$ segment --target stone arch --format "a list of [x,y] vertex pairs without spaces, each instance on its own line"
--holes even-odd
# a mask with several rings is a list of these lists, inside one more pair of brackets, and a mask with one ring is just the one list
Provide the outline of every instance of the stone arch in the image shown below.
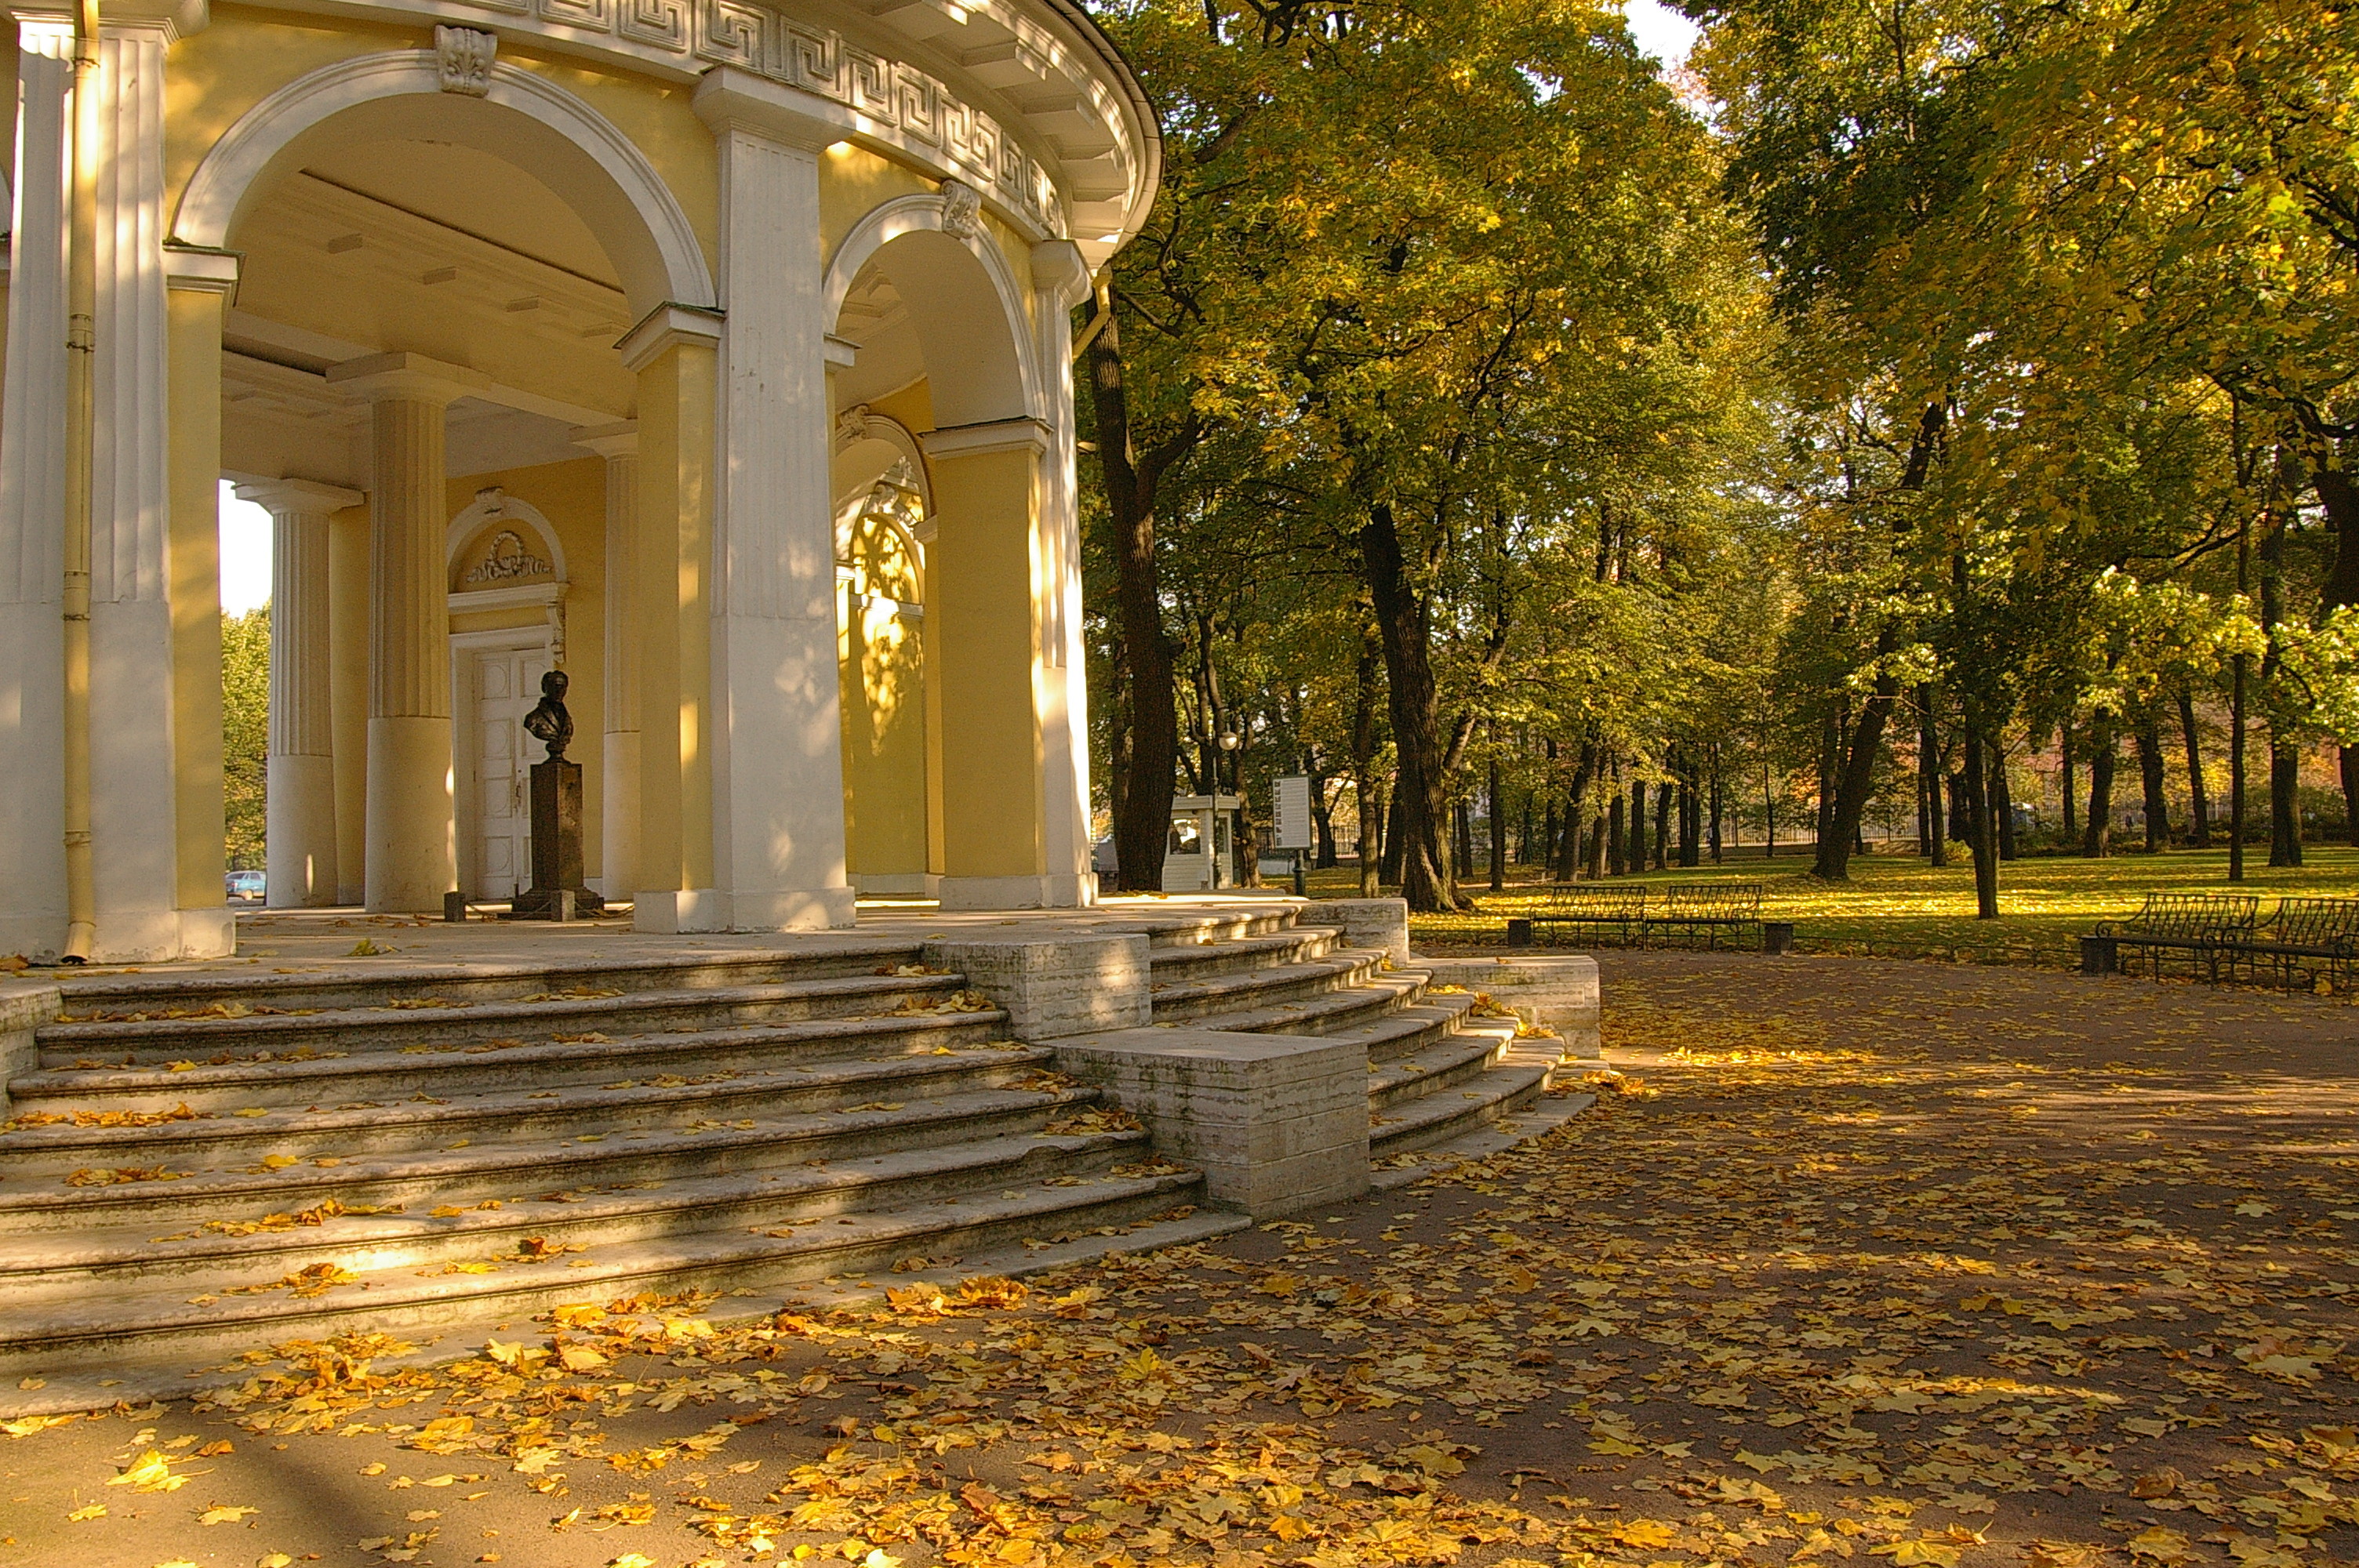
[[873,262],[884,268],[902,297],[919,338],[938,426],[947,427],[1021,418],[1046,419],[1041,377],[1028,347],[1033,336],[1024,292],[1003,254],[958,197],[966,189],[952,182],[942,195],[910,195],[889,200],[867,212],[837,246],[823,282],[824,319],[834,323],[857,276]]
[[845,411],[838,419],[833,457],[835,474],[832,495],[841,530],[848,507],[855,512],[875,482],[899,460],[906,460],[915,479],[925,518],[921,532],[910,541],[920,549],[933,530],[934,504],[930,474],[918,438],[897,420],[871,413],[864,405]]
[[710,308],[716,300],[712,276],[691,223],[651,163],[617,128],[572,93],[512,64],[494,63],[483,96],[443,91],[435,51],[408,50],[358,56],[307,73],[250,108],[203,156],[180,200],[172,232],[179,243],[201,248],[224,248],[242,211],[277,176],[327,147],[424,132],[498,157],[539,178],[575,209],[607,247],[634,313],[641,318],[668,302]]

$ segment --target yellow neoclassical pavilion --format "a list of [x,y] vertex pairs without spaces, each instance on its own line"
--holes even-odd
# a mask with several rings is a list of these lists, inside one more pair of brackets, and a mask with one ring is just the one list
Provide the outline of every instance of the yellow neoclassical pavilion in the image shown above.
[[[570,673],[591,883],[658,933],[844,926],[858,892],[940,897],[947,907],[1064,907],[1093,900],[1076,535],[1070,313],[1153,200],[1159,146],[1136,81],[1072,0],[103,0],[103,10],[13,6],[18,38],[0,471],[0,953],[142,960],[224,953],[235,938],[224,904],[216,490],[225,477],[275,517],[268,780],[269,901],[440,914],[447,892],[500,900],[527,880],[523,719],[548,668]],[[89,414],[77,413],[76,338],[87,311]]]

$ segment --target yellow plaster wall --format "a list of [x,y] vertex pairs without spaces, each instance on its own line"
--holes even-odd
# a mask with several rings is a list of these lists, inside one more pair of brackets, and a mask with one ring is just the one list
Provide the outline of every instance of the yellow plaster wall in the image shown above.
[[210,290],[172,289],[168,294],[168,585],[172,632],[173,739],[178,907],[218,908],[224,901],[225,854],[219,535],[222,294]]
[[821,157],[821,202],[822,254],[832,258],[843,238],[866,213],[886,200],[912,194],[936,194],[939,184],[872,151],[847,142],[833,145]]
[[944,867],[950,876],[1035,876],[1044,871],[1041,738],[1037,715],[1036,575],[1031,548],[1031,518],[1038,501],[1033,454],[1021,450],[965,457],[932,464],[939,532],[928,552],[929,688],[939,688]]
[[[452,517],[471,504],[477,491],[493,485],[543,513],[559,536],[567,562],[565,656],[560,665],[571,678],[567,700],[577,731],[568,757],[583,764],[582,837],[585,878],[602,876],[603,774],[603,754],[604,557],[604,460],[586,456],[577,460],[471,476],[449,481],[445,503]],[[452,633],[546,625],[546,614],[537,606],[452,615]],[[527,761],[540,760],[538,744],[527,750]],[[456,739],[462,747],[467,742],[463,723]]]
[[913,433],[921,435],[935,428],[929,381],[922,378],[908,386],[867,405],[872,414],[894,419]]
[[641,879],[645,891],[712,887],[711,762],[705,749],[710,684],[706,553],[710,547],[711,466],[715,358],[711,348],[683,344],[663,351],[637,375],[640,418],[640,552],[647,589],[642,597],[642,696]]
[[887,524],[864,517],[854,527],[848,599],[839,616],[840,706],[842,716],[848,869],[856,874],[916,873],[928,870],[928,797],[923,620],[893,602],[917,604],[922,590],[915,559],[903,537]]

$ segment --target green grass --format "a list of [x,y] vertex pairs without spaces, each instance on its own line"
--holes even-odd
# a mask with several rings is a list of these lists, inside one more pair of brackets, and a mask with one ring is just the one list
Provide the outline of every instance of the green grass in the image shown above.
[[[2241,891],[2261,896],[2264,918],[2281,894],[2359,896],[2359,849],[2307,844],[2304,867],[2274,870],[2267,866],[2267,846],[2249,846],[2243,888],[2230,890],[2224,849],[2118,854],[2100,861],[2063,856],[2032,857],[2001,864],[1999,919],[1976,920],[1972,869],[1963,860],[1937,871],[1914,856],[1892,854],[1854,859],[1849,883],[1824,883],[1809,875],[1807,849],[1767,861],[1755,855],[1725,864],[1610,880],[1609,885],[1665,886],[1694,881],[1761,881],[1764,918],[1795,922],[1799,951],[2056,966],[2077,963],[2076,939],[2101,921],[2133,914],[2147,892]],[[1498,944],[1508,916],[1536,912],[1547,898],[1543,873],[1519,867],[1503,893],[1471,886],[1478,911],[1473,914],[1412,916],[1412,940],[1421,946]],[[1357,871],[1349,866],[1311,873],[1310,890],[1316,897],[1357,897]]]

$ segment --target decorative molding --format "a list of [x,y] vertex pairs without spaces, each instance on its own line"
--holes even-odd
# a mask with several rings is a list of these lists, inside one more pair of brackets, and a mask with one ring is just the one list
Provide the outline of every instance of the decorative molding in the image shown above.
[[943,181],[940,191],[941,211],[940,226],[943,232],[959,239],[969,240],[980,237],[982,233],[980,193],[962,181],[951,179]]
[[487,96],[498,42],[496,35],[487,31],[447,26],[435,27],[438,78],[440,91],[475,97]]
[[838,416],[835,431],[835,448],[840,451],[865,437],[869,421],[869,408],[864,403],[845,410]]
[[194,247],[168,241],[163,247],[168,287],[193,292],[214,292],[223,295],[228,304],[234,305],[244,258],[240,253],[221,249]]

